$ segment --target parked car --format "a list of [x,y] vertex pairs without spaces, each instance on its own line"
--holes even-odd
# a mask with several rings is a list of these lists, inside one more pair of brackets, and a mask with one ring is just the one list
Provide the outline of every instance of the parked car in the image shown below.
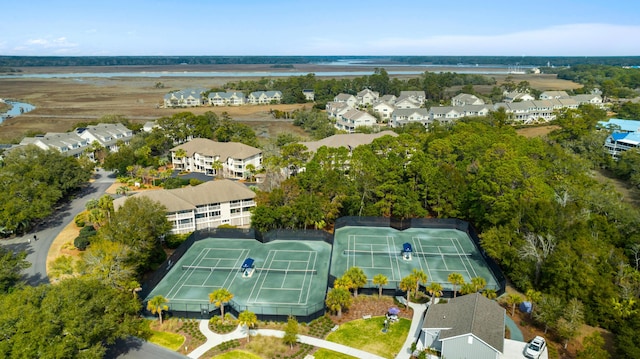
[[544,338],[540,336],[537,336],[533,339],[526,345],[524,354],[526,358],[533,359],[538,359],[546,347],[546,342]]

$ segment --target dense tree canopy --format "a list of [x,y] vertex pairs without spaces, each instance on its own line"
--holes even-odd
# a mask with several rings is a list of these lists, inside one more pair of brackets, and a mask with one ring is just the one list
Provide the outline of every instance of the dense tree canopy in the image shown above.
[[24,287],[0,296],[0,324],[0,357],[8,358],[102,358],[105,352],[105,344],[111,344],[118,338],[123,338],[130,335],[144,336],[143,324],[138,315],[140,304],[130,293],[122,292],[94,280],[68,279],[57,285],[44,285],[37,287]]
[[56,203],[76,191],[89,179],[91,170],[81,166],[77,159],[62,154],[56,151],[45,151],[33,145],[13,149],[4,157],[4,161],[0,165],[0,226],[7,232],[23,232],[28,230],[34,221],[45,218],[51,214]]

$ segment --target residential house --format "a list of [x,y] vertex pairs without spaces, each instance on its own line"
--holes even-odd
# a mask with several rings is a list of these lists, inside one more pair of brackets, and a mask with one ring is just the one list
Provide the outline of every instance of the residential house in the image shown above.
[[504,351],[505,333],[505,310],[496,302],[486,298],[479,293],[475,293],[450,299],[448,303],[431,305],[426,312],[417,344],[419,349],[431,348],[441,352],[441,357],[449,359],[466,359],[472,357],[476,359],[499,359]]
[[516,92],[507,92],[503,93],[503,98],[504,102],[514,102],[527,101],[531,101],[535,99],[533,96],[527,93],[523,93],[515,91]]
[[369,89],[365,89],[359,92],[358,92],[356,97],[357,99],[357,105],[364,107],[371,105],[375,102],[376,102],[379,97],[379,93],[377,92],[372,91]]
[[282,99],[282,95],[281,91],[257,91],[251,93],[248,97],[247,102],[250,104],[263,104],[280,103]]
[[396,102],[397,98],[395,95],[391,94],[387,94],[378,98],[377,102],[385,102],[390,104],[394,104]]
[[203,183],[199,185],[167,190],[163,189],[142,191],[130,196],[121,197],[114,200],[114,206],[116,210],[123,205],[129,197],[146,197],[163,205],[167,209],[166,218],[172,225],[171,233],[176,234],[190,233],[196,230],[208,228],[215,228],[221,225],[230,225],[242,227],[248,227],[251,222],[251,208],[255,207],[255,192],[240,183],[229,180],[217,180]]
[[333,119],[339,118],[345,113],[353,108],[349,106],[346,102],[327,102],[326,107],[325,105],[327,116],[330,118],[335,118]]
[[478,105],[483,105],[485,104],[483,100],[474,95],[470,94],[461,93],[452,98],[451,102],[452,106]]
[[157,123],[157,121],[148,121],[143,125],[142,130],[145,132],[152,132],[152,130],[156,128],[160,128],[160,127]]
[[506,102],[496,103],[494,106],[494,110],[497,110],[502,107],[504,108],[506,112],[514,122],[528,124],[537,119],[532,112],[532,105],[531,101],[526,101],[524,102]]
[[90,158],[93,158],[93,154],[89,152],[86,152],[90,147],[90,142],[86,139],[81,137],[75,132],[68,132],[64,133],[48,133],[44,135],[38,135],[34,137],[24,137],[17,147],[32,144],[44,150],[56,150],[67,156],[71,156],[79,158],[85,151]]
[[387,120],[391,118],[391,113],[394,111],[395,107],[391,104],[387,102],[376,102],[378,103],[374,104],[372,110],[376,113],[380,115],[380,116],[383,120]]
[[454,109],[461,113],[461,117],[482,117],[487,116],[490,110],[491,110],[491,106],[482,104],[480,105],[472,105],[454,106]]
[[169,93],[164,96],[164,107],[195,107],[203,105],[204,101],[203,95],[201,94],[207,90],[203,88],[196,88],[192,89],[185,89]]
[[391,116],[390,127],[398,127],[403,126],[410,123],[419,123],[427,128],[431,120],[429,111],[425,108],[415,108],[413,109],[398,109],[394,110]]
[[334,102],[342,103],[346,103],[349,107],[355,108],[358,102],[357,98],[354,96],[349,94],[341,93],[334,97]]
[[304,96],[306,101],[314,101],[315,99],[315,93],[313,89],[304,89],[302,90],[303,96]]
[[350,133],[354,133],[358,127],[373,127],[376,123],[376,118],[366,112],[361,111],[354,109],[350,109],[339,117],[336,122],[335,126],[338,130],[342,130]]
[[401,91],[399,96],[398,99],[399,100],[407,98],[411,99],[420,104],[424,103],[426,99],[426,95],[424,91]]
[[120,144],[128,145],[133,137],[133,131],[129,129],[119,122],[114,124],[103,124],[93,125],[82,128],[77,128],[76,133],[90,144],[97,142],[106,149],[111,152],[117,152]]
[[181,171],[186,171],[202,173],[211,176],[223,176],[227,178],[231,178],[240,179],[248,177],[250,170],[260,170],[262,162],[262,150],[241,143],[233,142],[219,142],[201,138],[197,138],[175,147],[170,150],[174,169]]
[[238,106],[246,104],[246,98],[243,92],[227,91],[229,92],[215,92],[209,93],[208,97],[208,101],[211,106]]
[[570,97],[566,91],[545,91],[540,94],[539,99],[542,100],[563,99],[571,98]]
[[450,123],[459,118],[463,117],[461,113],[457,108],[449,106],[434,106],[429,109],[429,116],[431,120],[437,120],[442,123]]
[[601,96],[597,94],[579,94],[581,95],[577,95],[570,97],[573,99],[580,105],[585,104],[589,104],[594,105],[598,107],[602,107],[603,103],[603,100]]
[[607,121],[599,121],[597,125],[599,128],[611,131],[611,133],[605,141],[604,147],[611,156],[615,158],[618,158],[622,152],[632,149],[638,148],[640,144],[640,121],[634,120],[629,120],[614,118],[612,118]]
[[411,97],[407,97],[401,98],[399,97],[395,103],[394,105],[396,109],[411,109],[420,108],[422,104],[423,103]]

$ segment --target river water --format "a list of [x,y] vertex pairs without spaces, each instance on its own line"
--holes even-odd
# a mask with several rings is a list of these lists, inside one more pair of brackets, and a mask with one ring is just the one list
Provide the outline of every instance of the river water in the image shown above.
[[12,107],[10,110],[4,113],[0,113],[0,123],[9,118],[18,116],[24,113],[31,112],[36,107],[30,104],[16,101],[6,100],[6,103],[11,105]]
[[[293,72],[282,71],[235,71],[231,72],[221,71],[162,71],[154,72],[151,71],[147,72],[106,72],[84,73],[27,73],[23,74],[17,73],[0,75],[0,79],[33,78],[103,78],[126,77],[145,77],[150,78],[173,77],[220,77],[224,78],[243,77],[285,77],[306,76],[311,72],[291,71]],[[507,74],[511,71],[509,68],[502,66],[491,67],[487,66],[479,67],[461,67],[458,69],[448,69],[448,72],[454,72],[464,74]],[[374,69],[370,71],[318,71],[312,73],[316,76],[321,77],[362,76],[373,75]],[[439,73],[443,71],[431,70],[427,66],[422,70],[390,70],[386,72],[390,75],[418,75],[427,71],[435,73]]]

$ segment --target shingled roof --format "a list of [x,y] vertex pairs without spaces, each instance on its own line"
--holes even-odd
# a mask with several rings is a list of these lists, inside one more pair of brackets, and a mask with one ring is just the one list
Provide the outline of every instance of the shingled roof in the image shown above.
[[202,205],[214,203],[223,203],[235,200],[251,199],[255,198],[256,194],[244,185],[230,180],[217,180],[203,183],[199,185],[167,190],[163,189],[142,191],[128,197],[121,197],[114,200],[114,207],[116,210],[125,202],[127,198],[144,196],[154,201],[159,202],[166,207],[168,213],[195,209],[197,205]]
[[423,324],[423,328],[441,328],[439,339],[444,340],[462,335],[473,334],[478,338],[496,350],[503,352],[504,346],[504,342],[505,326],[504,328],[505,309],[501,307],[494,301],[486,298],[479,293],[472,294],[450,299],[448,303],[431,305],[427,311]]
[[219,156],[221,160],[226,161],[227,158],[242,159],[251,157],[261,153],[261,150],[241,143],[233,142],[219,142],[201,138],[196,138],[188,142],[172,148],[171,151],[176,151],[179,149],[184,149],[186,153],[187,157],[191,157],[195,153],[210,156]]

